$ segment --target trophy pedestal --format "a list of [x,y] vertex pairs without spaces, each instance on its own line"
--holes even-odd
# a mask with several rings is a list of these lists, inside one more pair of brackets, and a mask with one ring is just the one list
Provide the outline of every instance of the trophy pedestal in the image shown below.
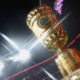
[[[59,55],[58,56],[55,60],[56,63],[60,71],[63,76],[63,78],[64,78],[69,75],[73,74],[73,72],[74,72],[79,69],[80,69],[80,58],[79,53],[76,49],[72,48],[68,49],[66,49],[60,50],[62,49],[58,50]],[[68,80],[70,79],[66,79],[64,80]],[[79,71],[80,73],[80,70]]]
[[62,79],[63,80],[80,80],[80,69],[79,69],[75,71],[69,75]]

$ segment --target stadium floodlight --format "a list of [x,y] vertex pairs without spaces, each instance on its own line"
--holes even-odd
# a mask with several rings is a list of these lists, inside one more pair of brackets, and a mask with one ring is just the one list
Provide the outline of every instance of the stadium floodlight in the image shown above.
[[4,67],[4,66],[3,62],[0,62],[0,74],[1,72]]
[[25,50],[21,50],[18,54],[14,56],[9,58],[11,60],[15,62],[18,61],[22,61],[22,62],[27,60],[32,56],[30,54],[27,50],[23,49]]

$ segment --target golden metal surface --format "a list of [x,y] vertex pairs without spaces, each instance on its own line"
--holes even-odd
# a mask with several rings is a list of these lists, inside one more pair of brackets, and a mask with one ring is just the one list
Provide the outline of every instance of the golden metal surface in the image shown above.
[[[78,51],[77,50],[72,48],[73,49],[65,49],[60,51],[59,49],[59,54],[57,58],[55,60],[57,64],[59,69],[64,77],[71,74],[71,73],[80,68],[80,59],[78,57],[80,57],[79,55],[80,55],[80,53],[78,53]],[[76,54],[75,55],[75,53],[76,53]]]
[[[43,39],[42,37],[41,42],[43,43],[44,47],[45,47],[50,51],[54,51],[58,49],[59,47],[63,47],[66,43],[68,39],[67,33],[66,32],[62,27],[60,24],[54,28],[54,26],[58,24],[59,22],[56,17],[52,10],[50,9],[51,8],[45,5],[43,5],[38,7],[37,7],[32,10],[28,15],[26,21],[26,22],[29,27],[35,34],[38,38],[41,38],[43,35]],[[42,21],[42,23],[46,23],[45,25],[41,25],[40,22],[41,17],[43,20],[43,18],[46,19],[44,18],[48,19],[48,22],[45,21],[45,22]],[[46,33],[46,34],[43,33],[47,32]]]

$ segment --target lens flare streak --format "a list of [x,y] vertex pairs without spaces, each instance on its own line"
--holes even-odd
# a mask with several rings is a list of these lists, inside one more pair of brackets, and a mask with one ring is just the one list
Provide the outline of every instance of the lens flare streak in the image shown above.
[[11,44],[14,46],[12,47],[14,47],[18,50],[20,50],[18,46],[10,39],[5,35],[1,33],[0,34],[1,36]]
[[55,77],[46,70],[43,68],[41,68],[46,74],[47,75],[53,80],[57,80]]

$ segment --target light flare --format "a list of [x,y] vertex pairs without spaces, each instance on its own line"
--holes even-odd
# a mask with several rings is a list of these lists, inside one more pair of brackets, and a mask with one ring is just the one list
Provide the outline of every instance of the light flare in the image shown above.
[[53,75],[49,73],[46,69],[42,68],[41,68],[46,74],[47,75],[53,80],[57,80]]
[[31,56],[29,52],[24,49],[25,50],[21,50],[18,54],[14,56],[9,58],[11,60],[15,62],[18,61],[23,61],[21,62],[28,60]]
[[0,34],[1,36],[11,44],[18,50],[20,50],[18,46],[9,38],[5,35],[1,33]]

